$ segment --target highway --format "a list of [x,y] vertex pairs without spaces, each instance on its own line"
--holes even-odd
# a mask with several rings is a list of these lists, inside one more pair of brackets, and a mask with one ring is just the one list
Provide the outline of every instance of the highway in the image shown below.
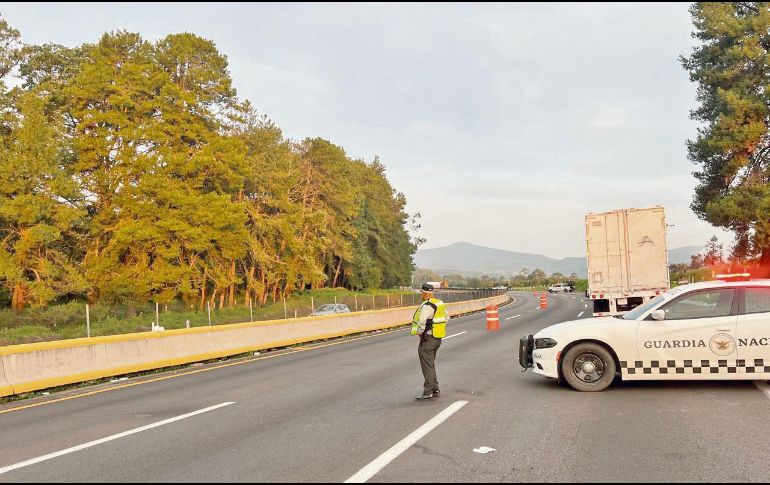
[[[484,314],[452,319],[436,362],[443,396],[427,403],[414,401],[422,386],[415,339],[404,329],[283,350],[258,356],[118,382],[0,406],[0,482],[343,482],[347,480],[377,482],[623,481],[770,481],[770,442],[767,438],[770,398],[752,382],[619,383],[603,394],[581,394],[530,373],[522,373],[517,361],[518,337],[558,322],[590,316],[590,309],[579,295],[551,295],[549,310],[541,311],[533,294],[515,293],[515,302],[500,309],[501,331],[487,333]],[[482,455],[482,446],[496,450]]]

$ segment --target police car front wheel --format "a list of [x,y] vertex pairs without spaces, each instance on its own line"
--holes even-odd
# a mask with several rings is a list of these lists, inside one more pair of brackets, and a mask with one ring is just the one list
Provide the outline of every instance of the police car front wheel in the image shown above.
[[563,379],[575,390],[583,392],[598,392],[603,391],[611,385],[615,377],[616,371],[616,366],[614,358],[606,348],[600,345],[592,343],[577,344],[567,352],[561,362]]

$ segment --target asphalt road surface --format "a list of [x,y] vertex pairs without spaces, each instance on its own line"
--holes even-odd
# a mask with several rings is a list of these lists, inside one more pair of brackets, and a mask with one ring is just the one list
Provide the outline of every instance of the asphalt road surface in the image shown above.
[[[487,333],[484,314],[452,319],[437,360],[442,398],[426,402],[414,401],[423,384],[417,357],[417,339],[402,330],[285,350],[240,360],[63,393],[0,407],[0,481],[17,482],[209,482],[342,482],[347,481],[396,482],[613,481],[770,481],[770,398],[752,382],[619,383],[605,393],[581,394],[530,373],[522,373],[517,362],[518,337],[558,322],[591,316],[586,303],[577,295],[551,295],[549,309],[541,312],[533,295],[517,293],[515,303],[500,309],[501,331]],[[483,446],[496,450],[483,455]]]

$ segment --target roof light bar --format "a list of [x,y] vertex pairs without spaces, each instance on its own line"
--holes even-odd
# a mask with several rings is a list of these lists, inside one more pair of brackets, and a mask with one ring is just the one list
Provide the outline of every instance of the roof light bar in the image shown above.
[[741,279],[747,279],[751,278],[751,274],[749,273],[738,273],[734,274],[725,274],[715,275],[718,280]]

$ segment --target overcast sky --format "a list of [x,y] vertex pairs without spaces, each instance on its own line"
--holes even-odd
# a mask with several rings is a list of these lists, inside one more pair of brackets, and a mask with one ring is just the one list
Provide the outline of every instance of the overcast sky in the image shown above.
[[691,23],[686,4],[406,4],[402,5],[300,4],[1,4],[0,10],[28,43],[54,42],[71,46],[97,40],[101,32],[125,28],[153,41],[173,32],[189,31],[213,40],[230,61],[230,69],[240,96],[249,100],[294,139],[318,135],[344,147],[350,156],[369,160],[379,154],[393,185],[407,196],[409,212],[421,212],[426,249],[466,241],[497,248],[559,257],[584,255],[583,217],[587,212],[664,205],[669,223],[669,246],[701,245],[715,233],[729,246],[731,235],[698,220],[689,208],[695,183],[692,164],[686,158],[685,140],[695,136],[696,126],[687,116],[695,104],[695,89],[677,58],[692,51]]

